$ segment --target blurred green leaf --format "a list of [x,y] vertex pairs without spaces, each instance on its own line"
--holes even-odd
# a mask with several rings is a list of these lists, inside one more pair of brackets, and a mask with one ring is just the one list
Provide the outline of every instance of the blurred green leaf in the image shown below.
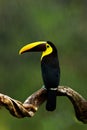
[[[18,100],[23,101],[31,94],[42,86],[43,84],[40,67],[40,59],[41,53],[29,53],[25,55],[19,56],[18,53],[19,49],[24,45],[30,42],[42,40],[49,40],[53,42],[57,46],[59,54],[60,65],[61,69],[61,85],[67,85],[71,87],[80,93],[86,98],[87,96],[87,87],[86,89],[87,82],[87,78],[86,80],[87,74],[87,0],[80,1],[82,0],[66,0],[68,1],[60,0],[56,1],[48,0],[36,0],[38,1],[30,0],[11,0],[9,1],[5,0],[1,0],[0,3],[0,78],[0,92],[8,95]],[[87,130],[86,125],[76,121],[74,117],[74,111],[68,100],[64,97],[58,97],[57,106],[57,110],[51,113],[47,112],[45,109],[45,104],[41,106],[41,107],[34,117],[32,118],[17,119],[11,116],[6,110],[0,109],[0,119],[1,117],[0,128],[2,130],[17,130],[22,129],[22,130],[26,128],[26,130],[31,129],[39,130],[39,129],[43,130],[47,129],[54,130],[52,129],[59,130],[66,130],[64,129],[71,130]]]

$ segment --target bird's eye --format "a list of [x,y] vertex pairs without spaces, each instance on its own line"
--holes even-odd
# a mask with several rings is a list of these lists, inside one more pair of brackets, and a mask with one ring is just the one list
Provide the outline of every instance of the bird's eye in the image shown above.
[[49,45],[47,45],[47,48],[49,48]]

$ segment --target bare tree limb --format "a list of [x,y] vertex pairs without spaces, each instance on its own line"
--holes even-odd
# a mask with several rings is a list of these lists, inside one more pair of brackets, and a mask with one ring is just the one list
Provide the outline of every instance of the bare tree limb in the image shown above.
[[[6,95],[2,94],[0,94],[0,106],[4,106],[5,108],[9,110],[10,113],[14,116],[18,118],[29,117],[35,116],[34,115],[35,113],[38,109],[43,102],[44,104],[44,102],[47,98],[47,92],[45,88],[41,88],[41,89],[37,91],[27,98],[24,103],[21,103],[21,102],[14,99]],[[74,107],[76,116],[78,120],[84,122],[82,123],[87,123],[87,101],[78,93],[74,90],[68,87],[62,86],[58,86],[58,91],[57,96],[67,96],[73,105]]]
[[84,122],[82,123],[87,123],[87,103],[86,99],[85,99],[78,93],[74,90],[68,87],[68,88],[63,86],[64,87],[60,86],[62,87],[59,87],[58,91],[58,95],[62,95],[63,97],[63,95],[68,97],[72,103],[74,107],[75,113],[78,120]]

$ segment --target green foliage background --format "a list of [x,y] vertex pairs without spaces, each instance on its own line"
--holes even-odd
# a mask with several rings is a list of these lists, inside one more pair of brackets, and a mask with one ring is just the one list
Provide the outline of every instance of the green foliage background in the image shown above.
[[[30,0],[0,0],[0,92],[8,95],[18,100],[23,101],[31,94],[35,91],[39,89],[43,84],[40,67],[40,54],[32,53],[28,53],[19,57],[18,53],[19,49],[24,45],[31,42],[35,41],[44,40],[48,40],[52,41],[56,45],[58,49],[60,62],[61,72],[61,85],[65,85],[69,86],[77,91],[81,94],[87,99],[87,39],[87,0],[36,0],[38,1]],[[58,97],[57,102],[57,107],[56,111],[52,112],[47,112],[45,109],[45,104],[43,104],[33,118],[16,119],[10,115],[8,111],[4,109],[0,109],[0,130],[23,130],[23,129],[27,130],[31,129],[40,130],[66,130],[64,129],[71,130],[87,130],[87,125],[77,121],[75,117],[74,110],[70,102],[67,98],[63,97]]]

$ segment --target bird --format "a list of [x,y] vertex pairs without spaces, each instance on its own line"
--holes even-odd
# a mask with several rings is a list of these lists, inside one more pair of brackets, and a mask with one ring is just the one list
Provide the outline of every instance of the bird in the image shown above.
[[56,102],[57,90],[59,85],[60,79],[60,68],[58,56],[58,52],[56,46],[50,41],[36,41],[38,42],[33,42],[23,46],[19,51],[19,54],[22,54],[26,52],[42,52],[41,58],[40,62],[41,60],[41,67],[42,75],[44,86],[45,87],[47,91],[47,95],[46,110],[49,111],[54,111],[56,108]]

